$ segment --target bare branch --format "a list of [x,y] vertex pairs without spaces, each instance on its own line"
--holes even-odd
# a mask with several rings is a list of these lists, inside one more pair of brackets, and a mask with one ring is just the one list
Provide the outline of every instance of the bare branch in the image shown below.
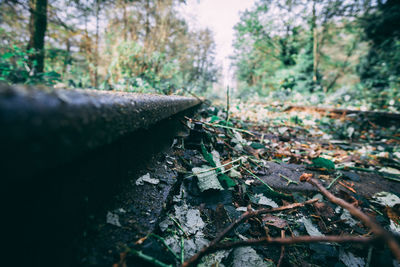
[[340,243],[370,243],[376,241],[377,238],[372,237],[358,236],[343,235],[341,236],[301,236],[278,238],[265,237],[258,239],[250,239],[233,242],[229,242],[216,245],[212,250],[220,250],[232,248],[237,247],[248,246],[267,245],[265,244],[274,245],[283,245],[281,246],[303,243],[315,243],[319,242]]
[[301,175],[303,176],[299,179],[304,182],[305,181],[313,185],[318,188],[320,192],[324,195],[332,202],[342,207],[349,211],[351,215],[359,219],[375,234],[377,238],[382,238],[388,245],[394,255],[399,262],[400,260],[400,247],[396,240],[394,236],[374,221],[374,219],[370,217],[357,208],[351,204],[347,202],[342,199],[336,197],[331,193],[316,179],[311,177],[313,175]]
[[226,228],[222,232],[217,235],[217,237],[206,246],[204,247],[197,253],[188,260],[184,262],[182,266],[186,267],[196,263],[202,257],[211,252],[211,250],[215,248],[219,241],[220,241],[234,228],[241,223],[245,221],[250,218],[258,216],[262,214],[270,213],[275,212],[302,207],[307,204],[315,203],[319,199],[313,199],[300,203],[294,203],[289,205],[276,208],[261,209],[253,211],[247,211],[240,217]]

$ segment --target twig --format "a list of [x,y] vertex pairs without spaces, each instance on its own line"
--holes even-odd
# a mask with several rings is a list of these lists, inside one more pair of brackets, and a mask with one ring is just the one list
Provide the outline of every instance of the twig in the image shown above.
[[288,185],[292,184],[290,183],[297,184],[298,186],[299,182],[293,180],[282,174],[279,174],[280,177],[285,179],[287,181],[287,185]]
[[168,250],[176,259],[181,260],[181,259],[170,247],[165,241],[165,239],[160,236],[157,235],[153,233],[150,233],[150,236],[152,236],[156,238],[162,242],[163,244]]
[[130,253],[140,258],[157,266],[164,267],[172,267],[172,265],[168,265],[150,256],[145,254],[140,251],[134,250],[135,249],[130,249],[129,252]]
[[225,169],[225,170],[220,172],[219,174],[223,174],[228,172],[233,169],[235,169],[241,166],[239,163],[238,165],[234,165],[230,168],[229,169]]
[[181,256],[180,254],[181,264],[185,263],[184,262],[184,239],[182,235],[181,237]]
[[170,215],[169,216],[170,218],[177,226],[182,232],[186,237],[189,237],[187,233],[185,232],[180,223],[176,220]]
[[209,126],[223,128],[233,130],[240,132],[243,132],[248,134],[252,136],[254,136],[254,134],[247,130],[242,129],[228,126],[218,124],[214,124],[205,122],[201,122]]
[[213,251],[237,247],[246,246],[252,246],[269,244],[280,245],[289,245],[303,243],[329,242],[332,243],[370,243],[376,241],[376,238],[372,237],[358,236],[343,235],[341,236],[299,236],[291,237],[277,238],[265,237],[257,239],[250,239],[233,242],[228,242],[216,245],[213,249]]
[[274,194],[278,196],[286,198],[290,196],[291,195],[289,195],[275,191],[274,189],[261,179],[249,170],[243,166],[241,167],[252,176],[257,179],[263,184]]
[[342,172],[341,174],[340,172],[335,179],[327,186],[328,191],[329,190],[337,180],[343,176]]
[[186,116],[184,118],[191,121],[195,121],[212,127],[216,127],[228,129],[246,133],[252,136],[254,136],[254,134],[247,130],[242,129],[228,126],[218,124],[214,124],[198,120],[193,119]]
[[373,205],[369,205],[370,208],[380,215],[383,216],[383,213],[376,209]]
[[182,265],[184,267],[190,266],[190,265],[194,264],[204,256],[210,252],[231,230],[244,221],[250,218],[263,214],[275,212],[302,207],[307,204],[317,203],[318,199],[313,199],[300,203],[294,203],[289,205],[276,208],[261,209],[254,211],[247,211],[244,213],[236,220],[227,227],[220,233],[219,233],[215,239],[211,241],[208,245],[202,248],[199,252],[192,256],[189,260],[185,261]]
[[356,190],[349,186],[345,184],[340,181],[338,183],[347,189],[354,193],[357,193]]
[[377,238],[382,238],[388,245],[394,255],[399,262],[400,260],[400,247],[396,241],[395,237],[384,229],[371,218],[351,204],[347,202],[342,199],[338,198],[332,194],[316,179],[311,177],[313,175],[303,175],[300,177],[300,181],[304,181],[308,182],[318,188],[320,192],[332,202],[337,205],[341,206],[343,208],[348,210],[352,216],[356,217],[360,220],[375,234]]
[[336,167],[336,170],[353,170],[367,172],[376,172],[378,171],[370,169],[358,167],[348,166],[339,166],[341,167]]
[[[210,171],[215,170],[228,165],[232,163],[234,163],[243,159],[243,157],[239,157],[239,158],[232,161],[226,163],[219,166],[204,170],[196,173],[196,174],[200,174],[205,173]],[[191,177],[190,175],[189,177]]]
[[265,182],[249,170],[246,168],[242,166],[242,168],[252,176],[257,179],[269,189],[270,191],[275,192],[277,192]]
[[194,93],[184,87],[181,87],[182,89],[197,99],[202,103],[205,101],[199,97]]
[[236,149],[229,144],[224,140],[223,139],[224,144],[228,147],[233,151],[237,151],[237,149]]
[[[186,179],[193,177],[199,174],[208,172],[220,167],[222,166],[220,166],[218,167],[202,171],[195,174],[189,175],[190,176],[185,176]],[[223,170],[225,171],[221,171],[217,174],[220,175],[218,174],[223,174],[228,172],[233,169],[235,169],[241,166],[241,164],[237,164],[239,165],[233,165],[231,168],[227,169]],[[226,163],[229,164],[231,163]]]
[[399,182],[400,182],[400,179],[398,178],[397,178],[390,176],[394,174],[390,174],[383,172],[377,172],[383,176],[383,178],[394,181]]
[[[280,257],[277,264],[277,267],[280,267],[281,266],[284,255],[285,250],[285,246],[283,244],[281,247],[281,252]],[[285,230],[282,229],[281,232],[281,238],[285,238]]]

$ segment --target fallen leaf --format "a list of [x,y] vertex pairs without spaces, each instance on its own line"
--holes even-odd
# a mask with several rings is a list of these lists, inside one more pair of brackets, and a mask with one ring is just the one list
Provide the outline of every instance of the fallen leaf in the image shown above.
[[303,223],[305,228],[306,228],[307,233],[311,236],[324,236],[312,222],[310,219],[303,217],[299,220],[299,221]]
[[121,227],[121,225],[119,221],[119,217],[118,215],[111,212],[107,212],[106,221],[109,224],[119,227]]
[[388,167],[383,167],[385,168],[381,168],[380,171],[383,172],[396,175],[400,175],[400,170],[394,168]]
[[156,185],[157,184],[160,182],[159,180],[154,178],[154,179],[150,177],[150,175],[151,174],[147,173],[136,180],[136,185],[144,185],[144,181],[145,182]]
[[304,173],[299,177],[301,178],[299,178],[301,182],[305,182],[312,178],[313,176],[313,174],[309,173]]
[[218,179],[216,171],[214,170],[206,171],[212,168],[210,167],[205,165],[200,168],[201,167],[196,167],[192,169],[193,174],[197,176],[198,180],[198,185],[201,192],[211,189],[219,190],[223,190],[224,189],[221,185]]
[[312,163],[311,167],[318,168],[320,168],[328,170],[333,170],[335,169],[335,165],[332,161],[325,158],[319,157],[318,158],[312,159]]
[[273,226],[277,228],[281,229],[285,228],[288,224],[287,221],[276,216],[270,215],[268,214],[262,218],[262,220],[265,224]]

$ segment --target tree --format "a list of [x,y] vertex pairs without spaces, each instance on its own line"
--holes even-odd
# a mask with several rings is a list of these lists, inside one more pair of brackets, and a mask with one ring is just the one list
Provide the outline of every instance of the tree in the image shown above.
[[358,59],[353,57],[354,52],[361,46],[355,21],[359,13],[363,13],[371,7],[369,1],[356,0],[352,1],[330,0],[289,0],[283,1],[259,0],[253,8],[243,13],[240,22],[235,26],[236,34],[234,44],[236,51],[233,57],[239,81],[244,82],[246,86],[259,92],[266,93],[273,90],[282,89],[289,91],[293,89],[303,92],[326,92],[332,89],[344,74],[344,69],[349,70],[349,66],[354,67],[354,62]]
[[47,26],[47,0],[30,0],[29,3],[30,18],[29,23],[29,27],[30,37],[27,49],[30,50],[32,49],[33,51],[30,56],[29,65],[31,69],[33,74],[43,73],[44,69],[45,46],[45,37]]
[[370,48],[367,55],[363,58],[360,64],[359,69],[361,80],[370,88],[381,91],[391,86],[400,85],[400,1],[396,0],[387,0],[386,2],[378,1],[378,5],[375,9],[360,18],[360,24],[364,32],[363,38],[370,42]]
[[[212,58],[215,47],[212,33],[204,29],[191,31],[186,21],[179,16],[177,9],[184,1],[180,0],[119,0],[115,1],[99,0],[7,0],[0,5],[9,11],[0,22],[0,35],[8,38],[0,40],[0,79],[12,82],[34,83],[41,82],[47,83],[51,75],[61,74],[64,83],[73,87],[92,87],[102,89],[132,90],[171,93],[184,86],[188,90],[197,89],[204,92],[215,80],[218,72]],[[30,68],[25,63],[26,54],[21,54],[19,49],[21,45],[37,52],[31,55]],[[29,25],[29,35],[20,29]],[[14,38],[9,38],[14,31],[18,33]],[[26,20],[27,14],[31,14],[30,20]],[[31,74],[27,73],[26,69],[32,69]],[[30,40],[25,40],[27,35],[31,36]],[[46,44],[43,43],[46,34]],[[42,79],[32,79],[37,76]]]

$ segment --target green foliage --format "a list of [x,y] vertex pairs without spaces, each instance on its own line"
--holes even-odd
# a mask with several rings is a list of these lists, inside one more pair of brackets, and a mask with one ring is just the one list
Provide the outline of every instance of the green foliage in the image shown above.
[[126,91],[147,92],[154,92],[168,94],[190,91],[205,92],[218,79],[218,69],[214,62],[215,45],[211,31],[207,29],[189,30],[188,23],[177,14],[178,6],[183,4],[181,0],[151,1],[70,1],[56,0],[48,3],[48,18],[45,48],[45,64],[44,73],[34,73],[30,60],[35,57],[33,51],[26,51],[27,41],[30,37],[28,29],[30,10],[22,5],[10,5],[0,4],[7,12],[0,22],[0,31],[1,39],[0,56],[1,80],[11,83],[27,83],[32,84],[43,83],[49,85],[60,83],[56,86],[67,87],[94,88],[108,90],[113,89]]
[[389,108],[394,111],[399,108],[400,68],[400,3],[395,0],[374,3],[370,2],[328,0],[324,1],[289,1],[284,4],[266,0],[258,0],[253,8],[244,12],[235,28],[236,35],[234,40],[235,54],[233,58],[239,84],[238,97],[245,98],[254,95],[271,98],[275,100],[315,104],[323,103],[333,105],[349,105],[373,109]]
[[224,174],[219,174],[218,177],[218,179],[221,184],[225,188],[233,187],[237,185],[235,181],[228,176]]
[[279,59],[279,52],[276,48],[276,37],[275,39],[268,33],[269,27],[273,26],[270,22],[262,23],[261,18],[268,10],[267,5],[259,2],[253,10],[247,10],[242,14],[240,22],[235,26],[236,34],[236,38],[234,42],[235,54],[233,58],[237,71],[238,79],[246,84],[248,91],[256,92],[262,95],[264,93],[274,85],[268,78],[278,69],[282,66],[282,62]]
[[312,160],[313,164],[311,166],[316,168],[320,168],[328,170],[334,170],[335,168],[335,164],[330,160],[320,157],[319,157]]
[[363,57],[360,63],[359,70],[360,76],[362,81],[366,87],[378,94],[383,90],[389,91],[398,89],[400,85],[400,1],[390,0],[379,5],[374,13],[367,14],[360,19],[360,23],[364,31],[364,39],[370,41],[371,45],[368,54]]
[[[310,51],[312,52],[312,48],[306,40],[308,37],[308,32],[303,28],[296,24],[290,19],[279,21],[283,18],[275,18],[271,16],[275,11],[276,7],[272,5],[269,1],[258,1],[254,8],[243,13],[240,22],[235,26],[236,34],[236,38],[234,42],[235,51],[234,62],[237,69],[238,79],[243,82],[242,92],[255,92],[261,95],[265,95],[272,91],[279,90],[290,91],[295,87],[310,87],[312,76],[311,76],[313,60]],[[286,14],[290,17],[290,6]]]
[[249,145],[254,149],[261,149],[265,148],[265,145],[262,144],[257,142],[253,142]]
[[13,83],[25,83],[30,77],[29,72],[29,68],[27,64],[28,62],[28,56],[29,56],[27,52],[23,51],[15,45],[8,48],[3,47],[0,58],[0,80]]
[[201,151],[204,158],[212,167],[216,167],[216,163],[214,161],[211,153],[209,153],[204,145],[205,144],[201,144]]
[[[221,169],[219,168],[216,170],[218,174],[218,179],[221,184],[226,188],[236,186],[236,182],[232,179],[223,173],[221,173]],[[212,167],[217,167],[216,163],[215,162],[211,153],[209,153],[204,145],[205,144],[201,144],[201,151],[204,158]]]
[[165,54],[156,51],[150,54],[146,54],[143,47],[136,43],[132,42],[122,42],[116,49],[116,55],[108,68],[109,78],[110,82],[119,90],[134,91],[151,91],[151,90],[168,93],[173,90],[173,87],[178,85],[179,80],[178,76],[179,72],[179,66],[176,60],[168,60]]
[[[33,49],[27,50],[22,48],[15,43],[10,42],[6,44],[3,41],[0,45],[0,81],[8,83],[16,83],[31,84],[42,83],[48,85],[52,85],[56,82],[60,80],[60,75],[53,71],[35,74],[32,72],[29,66],[29,56],[34,53],[35,53]],[[0,36],[3,38],[11,38],[11,34],[6,32],[3,28],[0,28]],[[36,65],[34,61],[33,66]]]

